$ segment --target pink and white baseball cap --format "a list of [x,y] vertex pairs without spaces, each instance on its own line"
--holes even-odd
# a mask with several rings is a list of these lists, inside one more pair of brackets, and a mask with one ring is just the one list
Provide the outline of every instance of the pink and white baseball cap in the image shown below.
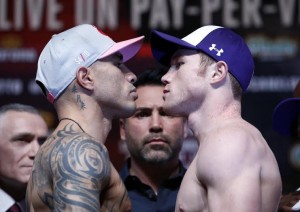
[[123,57],[123,62],[125,62],[134,56],[141,47],[144,37],[143,36],[115,43],[109,36],[105,34],[99,29],[92,25],[84,24],[72,28],[55,35],[53,35],[49,42],[45,46],[39,58],[36,79],[37,84],[40,86],[49,101],[53,103],[59,96],[75,78],[77,70],[82,67],[88,67],[97,60],[106,57],[120,51]]

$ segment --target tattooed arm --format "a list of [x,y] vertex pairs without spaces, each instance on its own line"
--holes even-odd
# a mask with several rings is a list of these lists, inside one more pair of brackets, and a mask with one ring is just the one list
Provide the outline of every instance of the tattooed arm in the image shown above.
[[107,185],[109,178],[110,180],[111,167],[107,151],[104,146],[86,137],[80,136],[76,137],[73,137],[73,140],[65,143],[64,145],[60,145],[52,150],[57,152],[55,153],[56,157],[51,159],[55,164],[53,184],[54,189],[53,193],[54,211],[70,211],[74,210],[81,211],[100,211],[100,195],[102,191]]

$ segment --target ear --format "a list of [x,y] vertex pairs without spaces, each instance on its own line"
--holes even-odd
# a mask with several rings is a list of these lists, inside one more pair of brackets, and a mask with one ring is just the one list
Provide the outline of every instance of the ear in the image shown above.
[[93,90],[94,86],[94,82],[93,80],[92,73],[91,69],[85,67],[81,67],[77,70],[76,75],[76,79],[78,84],[82,87],[88,90]]
[[223,61],[218,61],[215,65],[215,69],[214,69],[211,79],[212,84],[219,83],[224,80],[225,77],[227,76],[228,68],[227,64]]
[[125,129],[125,119],[120,119],[119,122],[120,133],[120,137],[122,141],[126,140]]

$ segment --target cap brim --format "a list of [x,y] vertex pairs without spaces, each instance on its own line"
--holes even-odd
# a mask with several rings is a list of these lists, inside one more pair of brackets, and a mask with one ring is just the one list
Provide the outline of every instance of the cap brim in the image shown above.
[[111,55],[117,52],[120,52],[123,56],[123,62],[125,62],[132,58],[133,57],[133,55],[134,57],[141,47],[144,39],[144,35],[139,37],[123,41],[116,43],[111,47],[110,47],[108,51],[107,51],[98,58],[101,59]]
[[274,130],[283,135],[289,136],[293,135],[293,127],[294,127],[298,117],[300,114],[300,98],[289,98],[285,100],[284,100],[278,104],[274,110],[272,120],[272,125]]
[[197,47],[194,46],[187,42],[173,36],[154,30],[151,33],[151,35],[150,40],[152,53],[154,58],[160,63],[166,66],[169,66],[171,58],[175,51],[179,49],[179,48],[183,48],[197,50]]

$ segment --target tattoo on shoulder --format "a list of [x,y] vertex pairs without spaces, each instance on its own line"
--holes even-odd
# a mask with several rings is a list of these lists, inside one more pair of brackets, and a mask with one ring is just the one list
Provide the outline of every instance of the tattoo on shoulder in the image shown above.
[[91,137],[84,133],[80,133],[73,131],[71,125],[66,125],[64,129],[56,133],[56,140],[52,146],[47,152],[47,154],[38,159],[40,166],[35,171],[34,183],[36,183],[41,200],[52,209],[60,211],[66,209],[67,205],[72,208],[80,210],[95,211],[99,211],[100,205],[100,193],[104,188],[111,174],[111,168],[108,153],[105,147],[91,138]]

